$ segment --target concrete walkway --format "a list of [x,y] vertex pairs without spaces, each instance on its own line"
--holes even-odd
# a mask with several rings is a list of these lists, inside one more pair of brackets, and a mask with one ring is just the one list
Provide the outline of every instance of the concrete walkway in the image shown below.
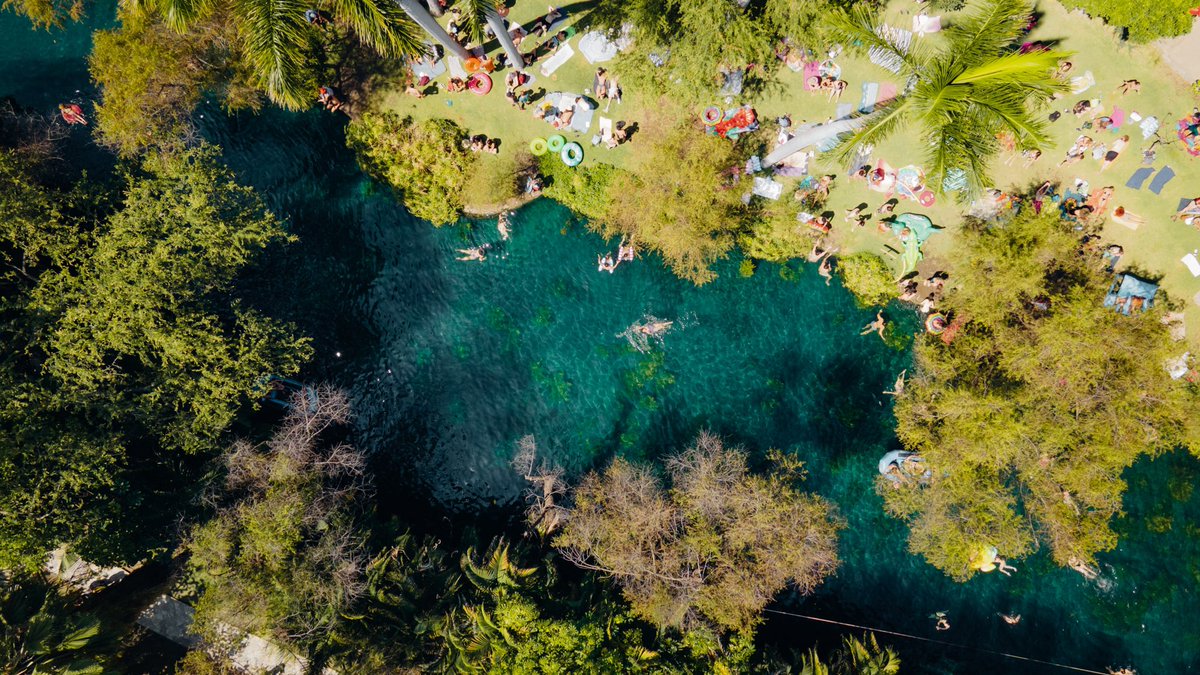
[[1162,56],[1165,63],[1171,67],[1185,82],[1190,83],[1200,79],[1200,18],[1194,20],[1192,29],[1188,34],[1174,38],[1159,40],[1155,44]]

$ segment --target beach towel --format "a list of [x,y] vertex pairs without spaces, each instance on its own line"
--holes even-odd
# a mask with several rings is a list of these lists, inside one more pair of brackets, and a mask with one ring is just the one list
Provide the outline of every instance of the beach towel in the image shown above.
[[753,186],[752,190],[753,194],[772,200],[778,200],[782,193],[783,188],[783,184],[770,178],[759,177],[755,177],[753,181]]
[[1136,190],[1140,190],[1145,182],[1153,172],[1153,167],[1144,167],[1136,170],[1127,181],[1126,186]]
[[941,16],[929,16],[922,13],[913,17],[913,32],[919,36],[935,33],[941,31]]
[[1185,208],[1187,205],[1193,201],[1191,198],[1180,198],[1176,210],[1178,212]]
[[1156,117],[1151,116],[1151,117],[1146,118],[1140,123],[1139,127],[1142,131],[1143,139],[1149,139],[1159,129],[1159,123]]
[[894,83],[886,82],[880,85],[878,97],[878,101],[881,102],[889,101],[897,97],[897,87]]
[[878,97],[879,89],[878,83],[871,82],[862,84],[862,99],[858,111],[864,114],[868,114],[874,111],[874,107]]
[[444,60],[452,77],[463,79],[465,80],[468,76],[462,64],[458,58],[450,56],[445,59]]
[[811,62],[805,62],[803,70],[804,88],[809,91],[815,91],[819,90],[819,86],[810,86],[810,79],[814,77],[819,78],[819,72],[820,66],[818,62],[813,61]]
[[559,48],[557,52],[541,66],[541,71],[542,75],[548,77],[568,61],[575,53],[568,41],[564,42]]
[[411,63],[411,70],[416,78],[426,77],[431,81],[446,72],[446,59],[435,60],[431,57],[427,56],[419,60],[413,60]]
[[1114,105],[1110,118],[1112,122],[1110,130],[1114,132],[1118,131],[1120,127],[1124,124],[1126,118],[1126,114],[1124,110]]
[[1096,84],[1095,77],[1090,70],[1085,72],[1082,76],[1071,78],[1070,83],[1072,94],[1079,94],[1086,91]]
[[853,104],[847,103],[838,103],[836,110],[835,119],[843,119],[849,116],[852,112],[854,108]]
[[1164,166],[1158,173],[1151,182],[1149,186],[1150,191],[1157,195],[1161,193],[1166,184],[1173,179],[1176,175],[1172,168],[1168,166]]
[[1190,253],[1182,257],[1181,261],[1186,266],[1193,277],[1200,277],[1200,262],[1194,254]]

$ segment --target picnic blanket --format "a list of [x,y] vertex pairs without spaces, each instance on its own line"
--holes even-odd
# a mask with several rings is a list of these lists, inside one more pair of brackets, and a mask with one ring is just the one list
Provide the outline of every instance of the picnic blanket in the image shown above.
[[564,42],[559,48],[557,52],[541,66],[541,71],[542,75],[548,77],[568,61],[575,53],[569,42]]
[[589,63],[607,62],[615,58],[619,52],[626,50],[632,43],[630,36],[631,24],[623,25],[621,34],[614,40],[610,40],[605,33],[598,31],[591,31],[583,35],[578,42],[579,51]]
[[1138,190],[1142,188],[1145,182],[1151,175],[1154,171],[1152,167],[1143,167],[1138,169],[1134,172],[1126,183],[1126,187]]
[[459,59],[451,56],[445,59],[449,71],[452,77],[466,80],[468,75]]
[[1152,180],[1149,186],[1149,190],[1155,194],[1160,194],[1162,190],[1176,175],[1172,168],[1168,166],[1164,166]]
[[880,84],[878,95],[878,102],[882,103],[896,98],[898,93],[897,87],[894,83],[888,82]]
[[935,33],[942,30],[941,20],[942,16],[929,16],[922,13],[913,17],[913,28],[912,32],[920,36]]
[[778,200],[782,193],[783,189],[783,184],[772,179],[759,176],[754,178],[753,183],[752,193],[765,198],[773,200]]
[[575,105],[575,99],[580,98],[578,94],[567,92],[554,92],[546,95],[545,101],[558,110],[574,107],[574,111],[569,129],[583,133],[588,132],[595,112],[595,104],[585,97],[582,105]]
[[842,119],[850,116],[854,109],[854,105],[850,103],[838,103],[836,110],[835,119]]
[[[432,56],[424,56],[423,58],[411,61],[410,66],[413,73],[416,78],[427,77],[432,80],[446,72],[446,59],[436,59]],[[427,53],[432,54],[432,46]]]
[[810,85],[810,80],[814,77],[819,78],[820,74],[820,63],[815,61],[805,62],[803,69],[804,88],[809,91],[815,91],[819,90],[819,83],[815,86]]

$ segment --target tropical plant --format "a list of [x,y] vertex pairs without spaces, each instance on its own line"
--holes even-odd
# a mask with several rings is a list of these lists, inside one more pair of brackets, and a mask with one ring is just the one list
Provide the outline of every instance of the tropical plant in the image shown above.
[[[311,104],[313,86],[307,55],[315,35],[305,16],[306,4],[297,0],[140,0],[140,6],[161,14],[171,28],[180,32],[188,31],[197,23],[217,14],[231,17],[238,33],[242,60],[253,70],[258,83],[272,101],[289,109],[301,109]],[[418,28],[394,0],[333,0],[327,5],[335,21],[348,27],[362,43],[386,58],[424,54],[426,49]]]
[[1162,292],[1153,310],[1127,316],[1101,304],[1113,280],[1096,254],[1080,250],[1077,234],[1053,212],[1038,216],[1027,211],[999,228],[972,221],[963,229],[957,254],[961,271],[943,306],[964,323],[950,344],[926,337],[915,348],[915,371],[896,402],[897,434],[907,449],[919,453],[929,471],[927,479],[897,483],[879,479],[887,511],[909,522],[909,548],[957,580],[991,569],[996,554],[1014,558],[1045,544],[1057,564],[1093,563],[1095,555],[1117,544],[1110,520],[1120,512],[1125,485],[1122,474],[1138,457],[1182,447],[1200,451],[1200,400],[1193,385],[1169,378],[1162,365],[1187,349],[1172,341],[1162,320]]
[[100,622],[96,617],[81,613],[56,585],[39,576],[24,576],[14,577],[6,575],[0,582],[0,670],[9,675],[101,675],[107,671],[94,655],[101,642]]
[[[471,58],[471,54],[458,42],[448,34],[434,18],[430,11],[417,0],[396,0],[398,6],[422,29],[448,52],[452,54],[461,61]],[[431,6],[436,5],[436,0],[431,0]]]
[[861,639],[852,635],[844,635],[842,647],[833,654],[833,672],[839,675],[897,675],[900,671],[900,660],[896,652],[890,647],[880,647],[874,634],[865,634]]
[[783,478],[750,475],[743,450],[725,447],[717,437],[703,432],[690,449],[666,460],[672,488],[666,491],[649,468],[616,459],[601,473],[590,473],[575,490],[575,504],[561,534],[553,540],[566,559],[583,568],[597,571],[615,578],[636,613],[660,627],[692,628],[711,625],[723,630],[748,631],[757,623],[760,612],[778,591],[791,583],[801,593],[812,591],[836,566],[836,530],[828,505],[820,499],[797,492]]
[[499,14],[497,7],[498,0],[458,0],[455,7],[462,11],[466,30],[473,41],[482,43],[485,36],[485,25],[493,33],[500,44],[507,58],[509,64],[516,68],[524,68],[524,57],[514,43],[503,18]]
[[1193,17],[1189,12],[1196,4],[1191,0],[1171,0],[1149,3],[1132,0],[1063,0],[1063,5],[1070,9],[1081,9],[1091,16],[1099,17],[1122,32],[1130,42],[1147,43],[1160,38],[1180,36],[1188,33],[1193,27]]
[[473,174],[477,158],[461,145],[467,133],[453,121],[444,119],[418,121],[389,112],[379,114],[369,113],[352,122],[346,132],[346,144],[356,152],[359,164],[367,174],[399,191],[405,205],[414,215],[439,225],[455,222],[461,213],[468,180]]
[[906,128],[915,127],[927,151],[925,166],[930,185],[942,191],[948,174],[964,171],[969,191],[977,191],[990,184],[987,164],[998,148],[997,133],[1010,133],[1022,148],[1045,148],[1049,143],[1038,107],[1067,86],[1054,76],[1059,62],[1070,54],[1052,50],[1015,51],[1014,47],[1030,21],[1032,8],[1028,0],[972,0],[945,33],[946,45],[935,50],[918,41],[908,53],[897,49],[883,36],[882,27],[867,4],[833,14],[831,28],[843,43],[889,53],[899,65],[901,78],[912,83],[897,99],[856,120],[857,130],[841,143],[840,152],[845,160],[861,146],[876,144]]

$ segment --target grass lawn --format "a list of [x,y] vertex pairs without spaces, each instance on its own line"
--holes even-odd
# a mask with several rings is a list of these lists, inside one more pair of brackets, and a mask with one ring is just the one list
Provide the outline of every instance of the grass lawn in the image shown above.
[[[1077,129],[1083,121],[1067,112],[1049,128],[1055,144],[1029,169],[1020,158],[1007,167],[1000,156],[993,165],[993,178],[998,188],[1022,190],[1050,178],[1067,185],[1082,177],[1094,188],[1113,185],[1117,191],[1110,208],[1119,205],[1147,220],[1137,231],[1109,222],[1103,226],[1103,240],[1124,246],[1121,268],[1132,267],[1162,279],[1162,285],[1172,298],[1185,306],[1189,336],[1200,346],[1200,278],[1193,278],[1179,258],[1200,248],[1200,231],[1170,219],[1180,198],[1200,196],[1200,159],[1189,156],[1175,138],[1175,122],[1197,104],[1188,87],[1164,64],[1153,47],[1124,44],[1101,22],[1066,10],[1054,0],[1045,0],[1038,6],[1042,21],[1029,39],[1056,43],[1058,48],[1074,52],[1072,76],[1091,70],[1098,84],[1079,95],[1068,94],[1044,111],[1065,110],[1082,98],[1099,99],[1106,114],[1115,106],[1159,119],[1162,139],[1153,168],[1170,166],[1177,175],[1160,194],[1124,187],[1128,177],[1141,165],[1142,149],[1148,145],[1136,123],[1128,121],[1119,132]],[[502,159],[510,158],[533,138],[555,133],[549,125],[509,105],[503,97],[503,71],[494,74],[495,86],[489,96],[438,93],[419,100],[404,95],[398,86],[377,96],[376,106],[419,118],[449,117],[471,132],[502,139]],[[810,171],[840,174],[827,207],[835,213],[833,237],[844,253],[868,250],[879,254],[900,246],[893,236],[878,233],[873,223],[858,229],[842,223],[841,212],[864,201],[874,209],[883,198],[862,183],[848,180],[843,165],[818,155]],[[833,118],[838,103],[804,91],[801,75],[780,66],[780,85],[764,96],[728,104],[715,98],[711,103],[728,107],[748,102],[758,110],[763,135],[778,131],[773,120],[787,113],[795,124]],[[928,210],[910,201],[901,202],[897,212],[913,211],[927,214],[946,230],[927,241],[925,269],[942,266],[953,271],[952,240],[966,206],[941,196]],[[577,52],[582,30],[570,41],[577,54],[549,78],[541,76],[539,63],[526,71],[535,75],[534,90],[584,92],[590,88],[596,67]],[[1098,143],[1109,144],[1124,133],[1131,142],[1114,165],[1101,174],[1098,161],[1089,158],[1068,167],[1057,166],[1078,134],[1086,133]],[[904,83],[891,73],[859,57],[843,54],[838,60],[849,86],[841,102],[858,106],[863,82],[891,83],[902,90]],[[894,167],[921,163],[924,149],[915,133],[901,133],[876,148],[871,160],[883,159]],[[594,118],[590,133],[565,132],[585,148],[585,162],[604,162],[623,167],[637,159],[638,138],[614,150],[589,145],[597,126]],[[608,118],[639,122],[656,113],[656,100],[625,85],[623,104],[612,103]],[[524,24],[546,12],[544,1],[517,0],[509,18]],[[911,2],[896,2],[887,13],[890,24],[911,29]],[[1141,94],[1121,95],[1115,89],[1125,79],[1141,80]],[[602,65],[621,76],[613,61]],[[585,17],[578,11],[568,18],[575,22]],[[923,38],[937,46],[939,36]],[[448,74],[437,79],[443,85]],[[498,52],[498,43],[488,45]]]

